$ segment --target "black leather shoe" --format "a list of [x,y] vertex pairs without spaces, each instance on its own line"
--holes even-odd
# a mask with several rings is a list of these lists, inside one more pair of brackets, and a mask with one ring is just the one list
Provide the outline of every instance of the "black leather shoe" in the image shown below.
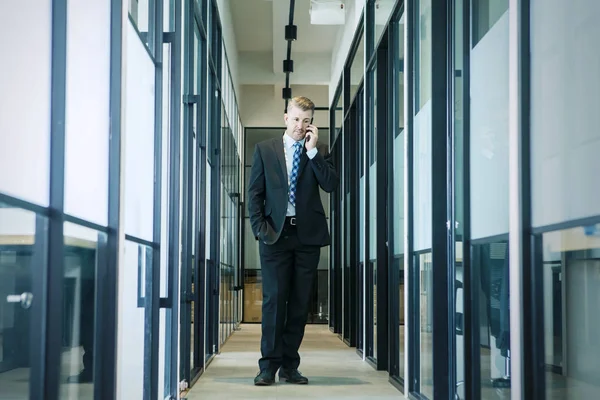
[[279,372],[279,377],[280,381],[285,381],[289,383],[296,384],[308,384],[308,379],[301,374],[297,369],[285,369],[281,368]]
[[262,370],[264,371],[260,371],[254,379],[254,384],[257,386],[267,386],[272,385],[275,381],[275,374],[267,370]]
[[67,383],[92,383],[93,381],[93,374],[91,371],[83,369],[78,375],[74,375],[67,378]]

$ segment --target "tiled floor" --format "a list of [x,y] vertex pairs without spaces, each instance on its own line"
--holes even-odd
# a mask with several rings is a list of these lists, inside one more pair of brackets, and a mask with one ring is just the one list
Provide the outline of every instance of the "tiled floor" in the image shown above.
[[241,330],[234,333],[221,352],[208,367],[206,371],[186,396],[188,400],[229,399],[375,399],[398,399],[404,396],[389,383],[387,372],[375,370],[358,356],[354,348],[349,348],[339,340],[337,336],[331,333],[326,325],[308,325],[300,353],[302,360],[299,370],[310,380],[309,385],[293,385],[279,382],[269,387],[257,387],[253,385],[253,380],[258,371],[257,361],[260,356],[260,325],[242,325]]

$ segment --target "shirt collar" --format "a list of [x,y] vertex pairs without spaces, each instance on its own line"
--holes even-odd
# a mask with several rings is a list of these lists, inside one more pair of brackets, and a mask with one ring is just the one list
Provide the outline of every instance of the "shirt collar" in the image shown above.
[[[284,133],[283,137],[286,148],[292,148],[292,147],[296,141],[288,135],[286,134],[288,133]],[[302,147],[304,144],[305,140],[304,138],[298,142],[301,143]]]

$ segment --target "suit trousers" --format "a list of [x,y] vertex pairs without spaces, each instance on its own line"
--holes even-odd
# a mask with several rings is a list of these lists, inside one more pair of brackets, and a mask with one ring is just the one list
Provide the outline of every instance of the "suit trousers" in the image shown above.
[[262,271],[263,300],[262,309],[262,328],[260,370],[268,370],[274,373],[281,367],[288,369],[297,369],[300,363],[300,357],[298,351],[304,335],[315,278],[320,255],[320,246],[302,245],[298,239],[296,227],[286,221],[280,237],[273,245],[267,245],[261,242],[259,249]]

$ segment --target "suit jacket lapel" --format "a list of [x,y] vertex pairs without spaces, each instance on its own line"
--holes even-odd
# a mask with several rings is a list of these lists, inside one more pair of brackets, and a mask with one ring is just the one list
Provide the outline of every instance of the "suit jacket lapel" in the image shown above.
[[284,179],[285,184],[287,185],[288,181],[287,169],[284,152],[283,141],[282,139],[278,139],[280,140],[275,140],[273,143],[274,150],[279,163],[282,175]]

